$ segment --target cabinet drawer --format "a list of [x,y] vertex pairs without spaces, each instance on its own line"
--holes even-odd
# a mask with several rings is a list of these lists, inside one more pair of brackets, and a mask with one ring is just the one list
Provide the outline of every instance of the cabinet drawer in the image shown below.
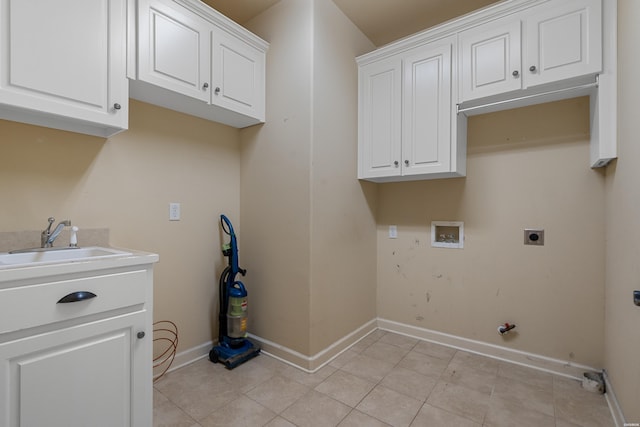
[[[140,270],[112,274],[36,284],[0,290],[0,334],[99,313],[120,308],[144,304],[146,297],[146,270]],[[62,303],[57,302],[66,296],[77,292],[94,293],[95,297],[74,302]]]

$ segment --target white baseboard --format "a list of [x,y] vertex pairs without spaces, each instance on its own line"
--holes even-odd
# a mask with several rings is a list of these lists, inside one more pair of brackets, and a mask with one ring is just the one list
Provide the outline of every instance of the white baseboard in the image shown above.
[[[248,334],[250,339],[256,343],[261,347],[261,351],[290,365],[309,373],[315,372],[362,339],[377,329],[377,319],[373,319],[354,331],[335,342],[320,352],[313,356],[307,356],[296,351],[281,345],[252,334]],[[183,351],[177,354],[168,372],[172,371],[201,359],[207,357],[213,345],[212,341],[207,342]]]
[[606,391],[605,396],[615,423],[616,427],[622,427],[627,425],[624,415],[617,399],[612,385],[607,374],[606,370],[603,370],[603,374],[605,382]]
[[311,373],[315,372],[330,362],[339,355],[372,332],[377,329],[377,319],[373,319],[349,334],[340,339],[313,356],[307,356],[296,351],[257,336],[249,334],[249,337],[260,344],[264,352],[285,362],[295,366],[307,372]]
[[[370,321],[332,344],[323,350],[312,356],[308,356],[279,344],[249,333],[250,338],[261,346],[262,351],[302,370],[312,373],[329,363],[335,358],[372,332],[379,329],[396,333],[462,350],[529,367],[567,377],[581,380],[585,371],[600,372],[602,370],[584,365],[500,346],[401,323],[389,320],[377,318]],[[177,354],[171,367],[170,371],[189,364],[207,356],[214,343],[210,341]]]
[[596,372],[600,372],[602,370],[572,362],[553,358],[500,346],[427,329],[378,318],[378,328],[454,348],[529,367],[555,374],[581,380],[585,371]]

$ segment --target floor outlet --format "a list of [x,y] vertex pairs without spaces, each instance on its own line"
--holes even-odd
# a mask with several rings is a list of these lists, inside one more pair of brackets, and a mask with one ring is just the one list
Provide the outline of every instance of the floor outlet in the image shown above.
[[180,219],[180,203],[170,203],[169,206],[169,220],[172,221],[179,221]]

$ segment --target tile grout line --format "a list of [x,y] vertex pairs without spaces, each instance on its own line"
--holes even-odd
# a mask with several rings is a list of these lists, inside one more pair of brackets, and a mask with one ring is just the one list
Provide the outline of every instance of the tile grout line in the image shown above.
[[[215,409],[212,410],[200,420],[194,418],[168,395],[162,392],[154,386],[154,393],[159,393],[169,403],[188,419],[201,427],[205,425],[200,423],[222,408],[238,396],[243,396],[259,406],[268,410],[276,415],[265,421],[262,425],[268,425],[279,417],[294,425],[297,425],[283,415],[287,410],[313,391],[350,409],[334,425],[339,425],[351,416],[355,411],[377,420],[388,426],[387,422],[370,413],[359,410],[358,406],[369,397],[376,388],[383,387],[402,396],[408,397],[420,402],[420,406],[407,425],[410,426],[415,423],[423,408],[427,405],[455,416],[460,417],[477,424],[477,419],[468,418],[471,412],[453,411],[455,405],[448,409],[428,403],[438,384],[443,383],[487,394],[476,387],[476,382],[459,382],[461,377],[465,381],[470,380],[461,376],[456,376],[455,382],[449,382],[445,374],[452,369],[456,371],[465,367],[481,373],[486,371],[492,365],[478,364],[482,360],[467,356],[467,352],[458,348],[447,357],[446,366],[436,375],[430,375],[420,370],[416,371],[407,364],[401,366],[408,356],[414,353],[436,359],[445,360],[435,355],[446,356],[446,353],[438,353],[436,348],[424,347],[420,348],[421,341],[417,338],[409,347],[407,342],[402,343],[402,340],[393,340],[394,332],[380,331],[384,333],[380,333],[365,342],[366,346],[361,347],[347,358],[345,362],[341,361],[335,366],[329,364],[324,368],[329,369],[325,372],[319,371],[313,374],[288,376],[286,367],[282,367],[278,364],[270,363],[260,364],[259,369],[264,369],[258,383],[250,381],[234,390],[235,397],[229,397],[226,403],[215,405]],[[248,395],[258,387],[263,386],[279,376],[305,387],[306,391],[285,407],[277,412],[271,409]],[[491,405],[504,399],[504,394],[508,383],[518,383],[538,388],[542,391],[546,390],[544,383],[528,382],[519,371],[505,368],[514,364],[502,361],[496,361],[494,374],[492,372],[493,383],[488,394],[489,398],[483,408],[482,420],[479,425],[485,426],[489,419]],[[322,391],[316,389],[338,373],[353,376],[371,384],[371,388],[353,404],[343,402],[329,394],[330,390]],[[430,378],[436,383],[431,389],[424,388],[423,391],[428,391],[425,396],[420,392],[420,398],[416,399],[417,393],[409,394],[412,390],[408,388],[406,393],[395,389],[398,387],[398,381],[402,376],[391,379],[388,383],[391,387],[383,383],[393,371],[398,372],[398,369],[412,371]],[[378,379],[373,378],[363,375],[367,374],[367,369],[359,371],[363,376],[344,369],[357,357],[362,356],[372,360],[387,362],[394,360],[401,352],[396,352],[382,346],[376,346],[376,344],[383,344],[403,351],[402,356],[392,363],[385,365],[378,365],[384,368],[380,371],[385,373]],[[551,378],[551,411],[541,410],[526,405],[527,410],[548,416],[552,410],[553,422],[564,421],[566,419],[558,419],[558,397],[562,395],[561,391],[566,389],[574,395],[573,389],[580,389],[577,385],[563,381],[557,375],[549,374]],[[206,381],[220,381],[231,382],[229,377],[222,373],[212,374]],[[418,367],[417,362],[423,363],[416,357],[411,366]],[[500,392],[498,392],[498,380],[502,380]],[[570,413],[567,417],[570,422],[575,419]],[[249,379],[243,375],[239,377],[244,382]],[[433,368],[440,369],[440,364],[435,364]],[[471,380],[477,381],[478,377],[471,376]],[[346,401],[352,401],[351,397],[347,398]],[[491,419],[499,413],[495,412]],[[374,369],[373,376],[377,377]],[[434,369],[433,374],[439,372]],[[407,371],[401,375],[408,375]],[[187,378],[194,373],[190,372]],[[170,381],[169,386],[174,386]],[[375,345],[376,349],[370,349]],[[451,375],[451,381],[455,378]],[[425,372],[432,372],[427,369]],[[218,374],[223,375],[217,378]],[[468,354],[473,356],[473,352]],[[376,364],[371,366],[375,368]]]

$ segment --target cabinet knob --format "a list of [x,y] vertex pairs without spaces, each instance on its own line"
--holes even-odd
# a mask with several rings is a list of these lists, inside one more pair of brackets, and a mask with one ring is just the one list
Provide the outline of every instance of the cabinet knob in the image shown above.
[[516,79],[519,75],[519,71],[518,70],[514,70],[512,73],[512,74]]
[[529,71],[533,73],[534,72],[536,71],[536,67],[537,66],[533,65],[529,68]]
[[141,331],[137,333],[137,338],[140,339],[144,338],[146,334],[145,333],[144,331]]
[[203,89],[207,89],[209,86],[209,85],[206,81],[203,85]]
[[216,87],[214,91],[214,92],[217,96],[219,94],[221,90],[220,87]]
[[115,110],[119,110],[121,109],[121,105],[119,103],[115,103],[113,106],[113,107]]
[[409,166],[409,162],[410,164],[409,160],[405,160],[404,162],[405,166]]
[[399,162],[397,161],[398,160],[394,161],[394,166],[397,167],[399,166]]

